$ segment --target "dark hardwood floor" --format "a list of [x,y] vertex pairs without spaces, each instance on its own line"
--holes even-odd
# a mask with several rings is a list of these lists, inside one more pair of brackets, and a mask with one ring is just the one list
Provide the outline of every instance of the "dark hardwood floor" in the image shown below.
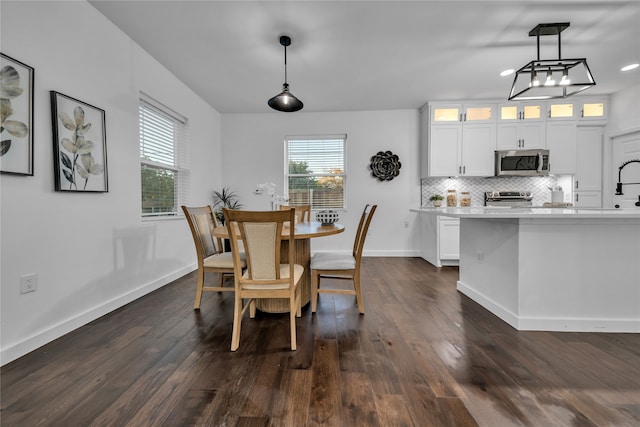
[[244,318],[239,352],[230,353],[233,295],[205,294],[200,312],[192,310],[196,275],[192,273],[1,368],[1,426],[314,426],[640,426],[640,334],[518,332],[455,290],[457,268],[438,269],[419,258],[365,258],[363,268],[366,315],[360,316],[352,296],[320,295],[318,313],[312,316],[307,306],[298,322],[298,351],[289,351],[288,315],[258,314],[257,319]]

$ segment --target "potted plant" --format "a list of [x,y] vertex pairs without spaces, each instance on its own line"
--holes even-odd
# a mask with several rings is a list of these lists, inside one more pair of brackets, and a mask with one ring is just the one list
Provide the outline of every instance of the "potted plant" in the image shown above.
[[429,200],[435,208],[436,207],[440,207],[442,203],[443,197],[442,195],[438,194],[433,194],[429,199]]
[[238,209],[243,208],[243,205],[239,203],[237,195],[227,187],[226,187],[219,191],[213,191],[213,207],[216,218],[220,224],[224,225],[224,215],[221,208]]

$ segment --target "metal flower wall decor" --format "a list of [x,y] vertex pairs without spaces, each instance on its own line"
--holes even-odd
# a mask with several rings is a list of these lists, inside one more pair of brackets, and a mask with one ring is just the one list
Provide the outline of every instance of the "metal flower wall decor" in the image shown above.
[[401,164],[398,156],[389,151],[384,152],[380,151],[370,159],[370,167],[372,176],[376,178],[380,181],[389,181],[398,176],[400,172]]

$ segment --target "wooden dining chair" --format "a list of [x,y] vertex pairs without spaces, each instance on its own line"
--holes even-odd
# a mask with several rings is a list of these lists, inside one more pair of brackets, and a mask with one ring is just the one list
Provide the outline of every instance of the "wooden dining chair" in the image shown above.
[[[291,350],[296,350],[297,346],[295,317],[301,317],[301,298],[299,282],[304,272],[304,266],[292,262],[295,258],[295,227],[287,227],[283,236],[284,223],[293,224],[295,222],[293,209],[273,211],[253,211],[233,210],[224,208],[223,211],[230,237],[234,262],[235,299],[231,351],[236,351],[239,347],[241,323],[246,310],[250,308],[250,319],[255,317],[255,299],[267,299],[274,298],[289,300]],[[244,248],[247,269],[242,273],[242,262],[238,251],[240,239]],[[288,241],[286,247],[289,263],[280,263],[284,256],[281,252],[283,240]]]
[[290,206],[286,206],[280,206],[280,210],[285,210],[293,208],[295,210],[296,222],[311,222],[311,205],[302,205]]
[[[195,298],[194,309],[200,309],[202,297],[204,291],[213,292],[234,291],[234,287],[228,286],[224,287],[224,275],[234,275],[234,264],[231,252],[223,252],[222,239],[214,237],[212,233],[214,228],[218,225],[215,215],[210,206],[192,207],[188,207],[183,205],[182,208],[190,228],[196,249],[198,264],[196,297]],[[205,286],[204,281],[204,275],[208,272],[218,273],[218,286]],[[241,255],[242,264],[245,257]]]
[[[362,296],[360,277],[360,270],[362,254],[365,241],[370,224],[378,205],[371,206],[367,204],[363,210],[355,237],[352,253],[347,255],[335,253],[318,253],[313,256],[310,263],[312,282],[312,313],[316,312],[317,301],[319,293],[326,293],[355,295],[358,308],[360,314],[364,314],[364,306]],[[353,282],[354,289],[320,288],[320,282],[322,278],[328,279],[349,280]]]

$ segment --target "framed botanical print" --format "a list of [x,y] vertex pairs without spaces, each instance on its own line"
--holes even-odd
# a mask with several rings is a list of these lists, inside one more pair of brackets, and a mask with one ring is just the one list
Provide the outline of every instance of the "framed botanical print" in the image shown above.
[[34,88],[34,69],[27,65],[10,57],[0,53],[0,173],[33,176],[33,110]]
[[50,91],[53,128],[55,191],[85,192],[108,192],[105,117],[105,111],[96,107],[57,92]]

